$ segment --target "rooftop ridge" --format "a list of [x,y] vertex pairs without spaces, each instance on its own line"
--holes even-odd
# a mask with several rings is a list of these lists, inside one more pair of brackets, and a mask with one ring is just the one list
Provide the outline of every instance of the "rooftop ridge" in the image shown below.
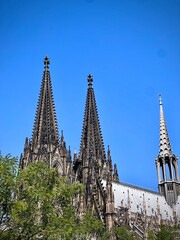
[[146,188],[139,186],[138,186],[131,184],[123,182],[114,182],[113,180],[113,183],[120,185],[128,186],[129,187],[134,188],[148,192],[156,194],[160,196],[162,195],[157,191]]

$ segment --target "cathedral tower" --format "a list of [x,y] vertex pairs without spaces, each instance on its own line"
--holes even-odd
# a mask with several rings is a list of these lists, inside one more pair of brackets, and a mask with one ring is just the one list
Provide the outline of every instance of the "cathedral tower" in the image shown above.
[[41,86],[37,107],[32,135],[32,139],[26,138],[25,143],[24,149],[24,153],[20,159],[20,168],[24,168],[27,165],[32,162],[43,161],[47,163],[51,167],[55,167],[59,175],[62,176],[67,175],[71,170],[72,166],[71,162],[70,151],[66,149],[66,144],[64,140],[63,131],[59,140],[58,128],[57,123],[56,114],[53,96],[52,86],[50,74],[49,67],[50,62],[48,57],[44,57],[44,68]]
[[171,149],[170,141],[168,135],[163,109],[162,100],[161,95],[160,97],[159,103],[160,107],[160,137],[159,154],[157,158],[156,159],[156,165],[158,176],[158,185],[160,194],[164,195],[168,204],[172,207],[176,203],[178,195],[180,195],[180,183],[178,169],[178,160],[177,156],[174,155]]
[[[112,188],[112,184],[113,178],[118,182],[118,174],[116,166],[113,174],[112,162],[109,147],[107,157],[104,149],[104,144],[99,120],[98,113],[94,91],[93,86],[93,79],[91,75],[88,75],[88,85],[84,116],[81,139],[80,148],[80,152],[78,157],[76,153],[74,160],[74,168],[76,176],[76,179],[83,183],[85,186],[85,193],[83,199],[81,199],[81,208],[84,209],[91,208],[101,220],[105,223],[108,230],[111,230],[113,226],[114,206],[114,194]],[[106,187],[102,182],[103,178],[106,182]]]

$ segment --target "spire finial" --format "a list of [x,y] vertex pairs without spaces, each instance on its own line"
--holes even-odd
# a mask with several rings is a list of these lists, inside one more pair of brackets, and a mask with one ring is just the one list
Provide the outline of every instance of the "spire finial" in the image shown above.
[[93,78],[91,74],[89,74],[87,79],[88,81],[88,86],[91,87],[92,87]]
[[159,96],[159,105],[162,105],[162,97],[160,93]]
[[46,56],[44,59],[44,68],[47,70],[49,67],[50,61],[48,57]]

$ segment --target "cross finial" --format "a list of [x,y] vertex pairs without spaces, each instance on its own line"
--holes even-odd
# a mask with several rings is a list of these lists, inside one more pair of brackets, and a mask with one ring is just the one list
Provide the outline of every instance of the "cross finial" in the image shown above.
[[44,68],[47,69],[49,68],[50,61],[48,57],[46,56],[44,59]]
[[91,74],[89,74],[87,79],[88,81],[88,86],[91,87],[92,87],[93,78]]

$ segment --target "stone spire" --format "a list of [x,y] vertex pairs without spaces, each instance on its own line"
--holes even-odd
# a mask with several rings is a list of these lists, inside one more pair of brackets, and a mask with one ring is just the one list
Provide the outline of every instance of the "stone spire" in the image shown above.
[[93,79],[91,75],[89,74],[87,79],[88,81],[88,87],[86,100],[84,118],[83,124],[81,141],[80,148],[80,157],[81,159],[84,151],[85,150],[86,151],[86,155],[89,155],[88,151],[92,151],[92,146],[90,146],[93,141],[94,146],[93,147],[94,153],[94,157],[97,159],[101,159],[98,161],[100,166],[102,166],[106,158],[105,153],[103,140],[101,132],[101,129],[99,121],[98,112],[96,104],[96,101],[93,86]]
[[33,131],[32,138],[32,146],[36,145],[39,146],[44,145],[50,143],[54,145],[58,143],[59,142],[58,129],[54,104],[52,89],[51,79],[50,75],[49,66],[50,62],[48,57],[44,57],[44,69],[42,81],[39,98],[36,114],[35,118]]
[[160,140],[159,151],[159,155],[163,157],[163,156],[172,155],[172,152],[170,142],[168,135],[168,133],[165,120],[163,109],[162,98],[160,94],[159,98],[160,112]]
[[160,194],[164,195],[168,204],[172,207],[176,202],[178,194],[179,196],[180,194],[180,186],[178,168],[178,159],[172,152],[169,138],[164,115],[161,95],[159,100],[160,110],[160,139],[159,154],[157,158],[156,159],[156,165],[158,177],[158,186]]
[[64,139],[64,135],[62,131],[60,139],[59,138],[57,122],[55,109],[53,97],[52,87],[50,74],[49,67],[50,62],[48,57],[44,57],[44,69],[37,108],[36,113],[33,130],[32,137],[30,141],[26,137],[24,149],[24,153],[21,157],[20,162],[20,168],[25,168],[29,164],[33,162],[43,161],[48,164],[49,167],[53,167],[57,170],[58,176],[67,176],[70,182],[72,179],[70,175],[72,171],[72,165],[71,152],[66,147],[66,143]]

